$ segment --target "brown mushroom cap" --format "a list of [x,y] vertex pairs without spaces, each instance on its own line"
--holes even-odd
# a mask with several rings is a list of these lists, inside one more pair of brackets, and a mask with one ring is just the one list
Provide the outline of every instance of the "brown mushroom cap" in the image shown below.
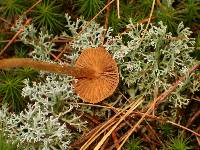
[[112,95],[118,85],[119,81],[119,76],[117,64],[110,54],[103,48],[88,48],[83,51],[79,57],[75,64],[75,67],[83,68],[87,68],[95,71],[95,77],[93,78],[79,78],[75,84],[75,90],[76,92],[84,101],[92,103],[97,103]]

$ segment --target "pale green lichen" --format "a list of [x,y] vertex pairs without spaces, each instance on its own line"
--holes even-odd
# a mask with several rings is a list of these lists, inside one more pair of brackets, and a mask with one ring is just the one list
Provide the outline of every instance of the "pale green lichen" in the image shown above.
[[[87,26],[87,22],[81,18],[74,22],[71,19],[69,15],[66,15],[67,23],[66,27],[72,32],[69,35],[63,32],[62,37],[75,39],[68,44],[72,50],[72,54],[65,54],[62,60],[70,60],[73,65],[83,49],[90,47],[96,47],[103,46],[111,53],[113,57],[118,63],[121,80],[120,86],[124,93],[128,93],[132,99],[137,99],[138,97],[145,96],[147,102],[160,94],[170,87],[180,76],[186,76],[189,68],[198,62],[189,55],[193,51],[195,42],[193,38],[190,38],[191,32],[188,28],[184,28],[182,23],[178,24],[177,35],[173,37],[172,33],[167,33],[167,27],[161,22],[157,25],[151,24],[147,32],[144,25],[135,25],[131,22],[127,26],[127,30],[122,34],[116,36],[112,36],[112,30],[110,27],[107,31],[102,27],[94,22]],[[92,107],[88,106],[82,107],[75,103],[80,100],[74,93],[72,81],[73,77],[63,76],[42,72],[39,77],[44,80],[33,81],[25,80],[24,82],[26,86],[23,89],[22,95],[29,98],[31,102],[25,110],[19,114],[15,114],[7,112],[7,108],[3,106],[0,110],[0,120],[4,134],[14,141],[16,140],[21,144],[28,143],[30,147],[42,149],[49,149],[57,145],[61,148],[67,148],[71,140],[74,133],[64,126],[60,121],[61,120],[76,127],[78,131],[83,131],[86,125],[84,121],[80,120],[81,115],[79,116],[72,113],[72,110],[77,110],[89,113],[93,112]],[[32,58],[50,62],[49,52],[53,51],[57,51],[54,47],[53,43],[48,40],[55,38],[46,32],[41,31],[38,37],[33,25],[28,25],[20,35],[21,40],[26,44],[31,45],[34,49],[30,55]],[[170,95],[167,102],[174,108],[186,106],[190,100],[187,96],[194,93],[200,89],[200,84],[193,75],[187,76],[187,80],[180,84],[178,88]],[[120,105],[123,104],[119,95],[116,99],[110,99],[111,103]],[[97,115],[104,118],[109,110],[102,108]],[[16,25],[16,31],[22,27],[22,21]],[[79,35],[78,33],[81,29],[86,29]],[[105,39],[102,39],[104,34]]]

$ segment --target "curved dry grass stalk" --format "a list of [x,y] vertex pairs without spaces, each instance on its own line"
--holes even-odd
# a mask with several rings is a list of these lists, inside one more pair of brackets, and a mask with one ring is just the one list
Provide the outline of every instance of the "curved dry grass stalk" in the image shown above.
[[90,137],[80,149],[81,150],[86,150],[99,136],[107,130],[113,125],[117,122],[115,115],[113,118],[109,119],[109,121],[104,124]]
[[200,134],[186,127],[176,123],[168,120],[168,121],[165,122],[168,123],[183,129],[190,132],[194,135],[200,137]]
[[105,136],[104,134],[104,136],[101,140],[96,146],[94,149],[95,150],[99,150],[105,141],[117,127],[124,119],[125,121],[125,118],[129,116],[133,110],[135,110],[144,100],[144,98],[142,97],[140,98],[136,101],[130,105],[130,108],[120,119],[109,131]]
[[119,20],[120,18],[120,5],[119,7],[120,3],[119,0],[117,0],[117,15]]
[[[117,113],[103,125],[100,129],[96,131],[92,137],[90,137],[90,139],[82,146],[80,150],[84,150],[88,148],[92,142],[93,142],[104,132],[108,129],[107,126],[111,127],[110,124],[114,125],[107,133],[107,134],[103,136],[102,140],[98,143],[94,149],[94,150],[98,150],[103,144],[106,140],[116,128],[129,114],[130,116],[130,113],[140,105],[143,101],[144,100],[143,97],[142,97],[137,100],[138,101],[133,101],[130,105],[125,108],[121,110]],[[124,113],[124,115],[120,117],[120,118],[117,122],[116,118],[122,114]],[[105,128],[106,126],[106,130]]]

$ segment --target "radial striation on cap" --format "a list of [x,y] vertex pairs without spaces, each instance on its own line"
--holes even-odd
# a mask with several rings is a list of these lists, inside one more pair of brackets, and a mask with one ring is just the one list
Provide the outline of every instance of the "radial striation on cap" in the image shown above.
[[95,77],[82,78],[78,78],[74,86],[75,86],[75,91],[80,97],[82,99],[87,102],[93,103],[97,103],[112,95],[116,88],[117,88],[119,81],[119,76],[117,64],[110,54],[103,48],[86,48],[81,54],[75,64],[75,67],[84,68],[95,71]]

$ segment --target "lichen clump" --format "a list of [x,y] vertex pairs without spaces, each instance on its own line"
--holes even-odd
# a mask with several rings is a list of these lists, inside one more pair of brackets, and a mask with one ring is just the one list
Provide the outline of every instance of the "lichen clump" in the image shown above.
[[[119,86],[122,91],[128,94],[133,100],[144,95],[146,102],[158,96],[168,88],[174,82],[181,76],[187,75],[188,69],[198,62],[189,55],[193,51],[195,42],[193,38],[190,38],[191,32],[188,28],[185,28],[181,22],[177,29],[177,35],[173,37],[172,33],[167,33],[167,27],[161,22],[157,25],[150,24],[149,29],[145,30],[145,25],[135,25],[131,22],[127,26],[127,30],[123,33],[116,36],[112,36],[112,30],[110,27],[107,31],[97,23],[93,22],[85,28],[87,22],[81,18],[75,22],[71,21],[70,16],[66,15],[67,23],[66,27],[71,31],[70,35],[76,38],[68,44],[72,50],[72,53],[64,55],[62,59],[74,64],[83,49],[91,47],[97,47],[102,46],[110,52],[118,64],[121,81]],[[33,147],[33,149],[37,148],[42,149],[48,149],[58,147],[62,149],[66,149],[74,137],[74,133],[64,125],[66,123],[75,127],[81,132],[85,129],[86,123],[80,119],[81,115],[76,115],[71,111],[79,110],[91,113],[91,106],[83,107],[75,103],[80,99],[74,94],[73,83],[72,85],[73,78],[66,76],[62,76],[41,72],[39,78],[43,80],[32,81],[24,80],[25,86],[23,90],[22,95],[30,99],[30,103],[26,109],[19,114],[8,112],[6,106],[1,107],[0,112],[1,131],[10,139],[17,142],[25,148],[28,145]],[[32,58],[45,61],[52,62],[48,53],[56,50],[53,43],[48,41],[53,37],[42,31],[37,35],[33,25],[28,25],[20,35],[21,40],[26,44],[31,45],[34,49],[30,55]],[[172,108],[182,107],[189,102],[188,94],[193,93],[200,89],[200,84],[191,74],[185,82],[180,84],[177,90],[172,93],[167,102],[170,103]],[[106,108],[102,108],[97,115],[105,117]],[[18,30],[23,25],[19,22],[14,30]],[[68,38],[69,34],[63,32],[62,37]],[[77,38],[76,36],[80,30],[86,28]],[[115,102],[115,99],[109,99],[110,103]]]

